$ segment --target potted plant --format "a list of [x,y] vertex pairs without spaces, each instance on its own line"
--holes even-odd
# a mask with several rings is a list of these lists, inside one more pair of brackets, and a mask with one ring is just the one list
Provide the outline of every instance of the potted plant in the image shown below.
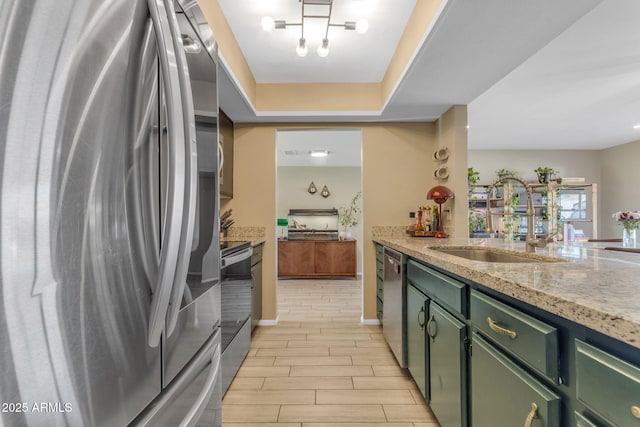
[[468,167],[468,185],[471,186],[476,185],[480,178],[479,176],[479,172],[477,171],[472,167]]
[[539,183],[543,184],[547,184],[548,183],[552,180],[554,175],[559,172],[549,167],[542,167],[540,166],[534,170],[537,175]]
[[518,173],[512,170],[501,168],[496,171],[496,174],[498,178],[503,178],[507,176],[513,176],[518,177]]
[[359,220],[359,216],[362,211],[358,204],[359,199],[362,197],[362,193],[358,192],[352,197],[349,207],[339,207],[339,222],[343,229],[343,239],[348,239],[352,237],[348,228],[357,225]]
[[[515,171],[502,168],[500,169],[499,169],[495,172],[498,178],[499,179],[500,179],[511,176],[516,177],[518,177],[518,173]],[[503,190],[502,186],[496,186],[496,197],[498,198],[502,198],[503,196]],[[504,181],[503,184],[505,184]]]

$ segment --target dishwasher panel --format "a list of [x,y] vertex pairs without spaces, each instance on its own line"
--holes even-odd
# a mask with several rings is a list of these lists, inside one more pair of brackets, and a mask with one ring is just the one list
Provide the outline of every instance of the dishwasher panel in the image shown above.
[[384,336],[401,368],[406,368],[406,358],[404,344],[406,340],[406,328],[404,324],[404,315],[406,304],[406,297],[405,293],[406,283],[406,275],[405,271],[406,263],[406,256],[392,249],[384,247],[383,311],[383,316],[382,323]]

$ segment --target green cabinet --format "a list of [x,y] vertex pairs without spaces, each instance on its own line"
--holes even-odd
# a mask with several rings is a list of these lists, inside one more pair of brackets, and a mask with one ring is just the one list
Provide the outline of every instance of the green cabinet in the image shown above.
[[519,426],[544,427],[640,427],[640,354],[636,349],[521,301],[514,297],[462,279],[411,257],[407,262],[406,312],[406,352],[409,371],[442,427],[456,426],[483,427],[506,427]]
[[438,304],[432,300],[429,305],[429,314],[426,328],[429,341],[430,401],[431,408],[442,426],[467,426],[467,402],[466,377],[467,353],[464,344],[467,336],[465,323],[457,319]]
[[472,337],[473,349],[471,359],[471,415],[474,426],[510,427],[515,426],[560,427],[560,397],[517,365],[510,359],[477,334],[475,332]]
[[600,417],[613,425],[623,427],[635,427],[640,426],[640,369],[602,350],[580,340],[576,340],[576,370],[577,398],[596,414]]
[[467,329],[462,312],[466,311],[467,293],[466,285],[427,266],[410,259],[407,263],[407,350],[410,372],[424,396],[430,401],[431,408],[443,427],[456,426],[467,426],[468,421],[467,398]]
[[574,413],[575,419],[575,427],[599,427],[581,414],[577,412]]
[[473,324],[482,334],[514,356],[555,382],[558,382],[558,365],[559,357],[557,329],[550,325],[472,289],[470,299],[470,318]]
[[427,297],[409,282],[406,289],[407,297],[406,322],[407,334],[406,338],[407,364],[408,369],[423,396],[428,399],[429,397],[428,383],[426,379],[429,378],[427,360],[427,344],[425,338],[425,327],[428,303]]

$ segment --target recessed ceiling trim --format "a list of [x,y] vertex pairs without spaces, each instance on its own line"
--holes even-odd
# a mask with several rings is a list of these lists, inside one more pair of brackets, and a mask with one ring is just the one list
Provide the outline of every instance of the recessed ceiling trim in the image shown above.
[[419,41],[405,65],[402,71],[394,83],[388,95],[384,101],[381,110],[382,113],[387,107],[393,97],[396,93],[399,87],[403,81],[406,75],[410,70],[417,56],[428,39],[431,37],[434,27],[449,4],[449,0],[442,0],[439,7],[429,25]]
[[258,114],[254,104],[251,100],[244,88],[235,74],[233,69],[228,62],[220,49],[218,51],[218,57],[221,64],[224,68],[234,86],[240,93],[241,97],[254,115]]
[[425,43],[428,39],[436,23],[447,7],[449,0],[441,0],[440,4],[429,25],[417,45],[413,47],[412,53],[408,61],[404,65],[402,71],[394,83],[388,94],[382,101],[381,108],[374,110],[333,110],[311,111],[267,111],[257,110],[254,103],[248,95],[228,61],[225,58],[221,50],[218,51],[221,64],[226,70],[233,84],[240,93],[242,98],[256,118],[282,117],[284,115],[294,117],[339,117],[343,118],[352,117],[357,117],[374,118],[381,117],[397,91],[404,78],[409,71],[413,62]]

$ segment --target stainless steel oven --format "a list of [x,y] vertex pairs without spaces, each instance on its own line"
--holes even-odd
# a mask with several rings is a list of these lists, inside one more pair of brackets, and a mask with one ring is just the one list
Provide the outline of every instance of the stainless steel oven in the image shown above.
[[222,250],[221,271],[221,294],[222,358],[221,362],[222,370],[222,390],[226,391],[241,365],[249,350],[251,333],[251,320],[252,302],[251,289],[252,285],[251,268],[251,262],[252,248],[249,242],[225,242],[220,245]]

